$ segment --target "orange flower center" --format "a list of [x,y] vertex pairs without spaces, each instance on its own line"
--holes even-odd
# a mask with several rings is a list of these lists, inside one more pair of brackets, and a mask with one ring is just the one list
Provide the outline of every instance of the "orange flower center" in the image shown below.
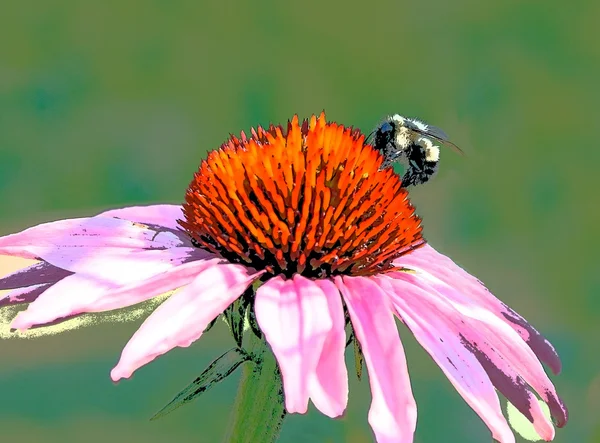
[[365,142],[360,131],[326,121],[323,113],[318,119],[314,115],[300,126],[296,115],[288,124],[286,132],[281,126],[253,129],[249,139],[242,131],[241,138],[233,137],[219,149],[211,152],[195,174],[186,193],[183,211],[185,219],[178,222],[199,246],[219,254],[228,260],[289,277],[296,273],[317,278],[335,274],[370,275],[393,269],[392,260],[426,243],[421,234],[420,221],[399,178],[390,167],[379,171],[384,157]]

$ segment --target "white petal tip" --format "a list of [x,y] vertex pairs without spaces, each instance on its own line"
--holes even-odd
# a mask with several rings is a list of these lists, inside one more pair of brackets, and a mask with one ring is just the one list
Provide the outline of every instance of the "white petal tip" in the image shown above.
[[323,412],[325,411],[320,411],[324,414],[329,417],[333,419],[339,419],[344,417],[345,410],[345,406],[344,408],[340,408],[336,410],[329,411]]
[[308,409],[307,405],[289,404],[291,405],[286,404],[286,411],[291,414],[294,413],[300,414],[304,414],[306,413]]
[[130,378],[133,372],[134,371],[127,371],[123,369],[122,369],[117,366],[111,371],[110,376],[113,382],[117,382],[122,379]]
[[12,322],[10,326],[11,331],[12,330],[18,330],[22,332],[32,327],[32,326],[36,323],[31,321],[27,321],[26,316],[23,315],[23,313],[19,313]]

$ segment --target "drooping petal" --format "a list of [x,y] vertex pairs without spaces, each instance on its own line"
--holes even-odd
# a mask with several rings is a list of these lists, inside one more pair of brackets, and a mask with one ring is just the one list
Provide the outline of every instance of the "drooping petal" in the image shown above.
[[110,210],[100,213],[97,217],[112,217],[127,220],[138,223],[151,224],[166,227],[170,229],[180,229],[177,220],[183,218],[182,209],[180,205],[174,205],[162,204],[160,205],[138,206]]
[[[150,266],[143,266],[143,261],[139,267],[133,268],[125,263],[118,261],[111,264],[119,274],[107,272],[111,279],[105,279],[87,274],[79,273],[66,278],[42,294],[24,311],[18,314],[11,327],[18,329],[26,329],[32,326],[46,324],[62,318],[67,318],[83,313],[108,311],[134,305],[153,297],[178,288],[191,282],[199,272],[212,266],[216,266],[220,260],[214,258],[209,260],[197,260],[177,266],[158,268],[154,269]],[[158,251],[144,251],[148,253]]]
[[395,280],[386,276],[380,276],[373,278],[390,297],[398,315],[414,335],[417,340],[439,366],[459,393],[481,418],[492,432],[493,438],[501,443],[515,443],[515,438],[503,415],[496,391],[488,376],[476,358],[460,341],[460,326],[453,321],[457,314],[450,304],[441,299],[433,297],[421,288],[399,279]]
[[492,312],[515,330],[527,343],[539,359],[548,365],[554,374],[558,374],[561,369],[561,362],[552,344],[547,340],[521,316],[509,307],[492,295],[482,283],[459,266],[446,256],[438,252],[428,244],[418,249],[398,259],[394,264],[417,270],[425,270],[445,283],[458,289],[462,293],[470,298],[478,305],[487,309]]
[[17,288],[0,295],[0,307],[26,303],[31,303],[42,293],[52,285],[47,283],[33,285]]
[[372,401],[369,413],[369,422],[375,434],[378,443],[412,443],[416,424],[417,415],[416,404],[412,394],[409,376],[403,349],[387,295],[373,281],[365,277],[335,277],[335,282],[343,296],[351,319],[354,332],[361,345],[368,371],[372,397]]
[[518,373],[510,367],[499,367],[498,362],[493,360],[486,352],[493,352],[491,348],[481,350],[476,346],[471,343],[463,336],[463,341],[466,347],[470,349],[488,374],[493,384],[533,425],[534,429],[543,440],[548,441],[553,440],[555,433],[554,427],[541,408],[536,396],[531,391],[528,385]]
[[199,273],[192,283],[170,297],[148,317],[126,345],[118,363],[111,372],[111,377],[114,381],[131,376],[134,371],[175,347],[187,347],[200,338],[207,325],[237,299],[260,273],[250,273],[249,269],[243,266],[234,264],[224,264],[210,267]]
[[296,274],[293,279],[285,280],[281,277],[276,277],[269,280],[256,291],[255,312],[257,321],[279,364],[284,389],[286,410],[291,413],[306,413],[308,405],[310,381],[314,376],[325,342],[333,325],[329,310],[328,300],[322,289],[311,280]]
[[103,249],[125,248],[131,250],[142,249],[156,249],[161,250],[178,247],[183,245],[182,239],[169,230],[162,232],[145,225],[121,219],[104,217],[92,217],[57,221],[43,224],[30,228],[18,233],[0,237],[0,254],[4,254],[26,258],[40,259],[65,269],[61,264],[72,254],[82,257],[97,255]]
[[0,307],[10,305],[26,303],[32,303],[42,293],[51,286],[62,279],[73,273],[62,269],[45,262],[39,262],[19,270],[0,278],[0,290],[5,290],[9,289],[12,290],[0,296]]
[[58,282],[59,280],[72,274],[73,273],[57,267],[45,262],[39,262],[19,270],[0,278],[0,290],[13,289],[25,287],[33,285],[44,284],[50,284]]
[[80,274],[73,274],[63,279],[47,289],[32,302],[25,311],[19,312],[10,325],[12,329],[26,330],[33,326],[49,324],[55,320],[65,318],[81,312],[73,312],[70,306],[80,298],[87,300],[91,300],[99,298],[108,291],[117,288],[116,284],[103,280]]
[[348,400],[348,374],[344,357],[346,344],[345,323],[341,295],[331,280],[316,280],[314,282],[318,285],[326,296],[330,315],[332,322],[332,327],[327,336],[314,375],[309,384],[309,394],[316,407],[323,413],[333,418],[342,415],[346,408]]
[[464,346],[472,352],[489,375],[491,381],[533,424],[543,432],[540,436],[546,439],[552,438],[554,431],[551,424],[543,414],[533,395],[529,390],[528,385],[534,389],[548,405],[557,425],[562,428],[567,420],[567,411],[538,359],[517,332],[485,307],[478,305],[469,297],[462,294],[459,289],[453,288],[422,270],[415,274],[402,272],[388,273],[390,277],[403,280],[421,288],[426,292],[450,304],[457,313],[451,318],[460,329],[460,338]]

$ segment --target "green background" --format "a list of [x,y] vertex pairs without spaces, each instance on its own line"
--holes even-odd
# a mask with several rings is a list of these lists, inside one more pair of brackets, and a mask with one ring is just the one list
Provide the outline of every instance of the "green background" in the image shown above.
[[[0,22],[0,235],[48,220],[92,214],[104,208],[159,202],[181,202],[188,182],[207,150],[218,147],[228,134],[269,122],[284,122],[297,112],[302,118],[326,109],[328,119],[370,131],[383,116],[393,112],[419,117],[446,130],[468,155],[464,158],[444,149],[441,170],[433,182],[412,192],[429,242],[483,280],[492,291],[533,323],[554,343],[563,359],[563,373],[553,379],[570,409],[571,423],[557,433],[556,442],[600,442],[600,356],[598,352],[600,304],[598,170],[600,49],[598,32],[599,2],[501,1],[326,2],[310,0],[300,2],[180,1],[153,0],[116,2],[8,0],[2,7]],[[113,385],[107,375],[138,323],[105,324],[47,338],[0,342],[0,440],[59,442],[215,442],[223,434],[238,378],[232,377],[196,402],[155,423],[146,420],[232,343],[223,324],[188,349],[177,349],[138,371],[132,379]],[[403,329],[419,416],[416,442],[490,442],[488,430],[453,389],[441,372]],[[311,409],[307,415],[288,417],[280,442],[371,442],[367,413],[370,398],[367,381],[352,377],[348,411],[342,420],[330,420]]]

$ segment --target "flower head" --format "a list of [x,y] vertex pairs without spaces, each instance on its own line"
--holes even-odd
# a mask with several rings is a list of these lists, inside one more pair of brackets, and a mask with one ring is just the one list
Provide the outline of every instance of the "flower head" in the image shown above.
[[400,181],[390,168],[379,170],[383,157],[365,142],[360,133],[326,121],[323,114],[300,124],[295,117],[287,126],[253,130],[250,137],[232,138],[203,162],[190,185],[183,206],[163,205],[117,209],[94,217],[51,222],[0,238],[0,253],[38,259],[42,262],[0,279],[0,289],[9,289],[0,304],[31,303],[13,320],[12,327],[18,329],[47,324],[87,312],[101,312],[129,306],[172,290],[179,289],[150,315],[127,344],[111,375],[114,380],[128,377],[140,367],[177,346],[186,347],[199,338],[212,321],[243,295],[253,283],[262,283],[249,299],[250,310],[278,361],[287,412],[306,412],[309,400],[324,414],[335,418],[344,412],[348,398],[348,375],[344,360],[347,318],[363,352],[372,393],[369,421],[378,442],[412,442],[416,421],[416,410],[403,349],[393,316],[402,320],[468,403],[487,424],[496,440],[507,443],[515,440],[502,413],[496,389],[506,396],[533,424],[539,436],[550,441],[555,431],[539,406],[535,392],[548,404],[558,427],[566,424],[567,412],[539,361],[546,362],[555,373],[561,366],[553,347],[520,316],[494,297],[480,282],[423,241],[420,222]]
[[340,274],[351,275],[371,275],[391,269],[393,259],[423,244],[420,221],[407,198],[407,192],[391,168],[379,171],[383,158],[369,145],[363,144],[365,138],[360,133],[333,123],[327,123],[323,114],[300,125],[296,116],[284,131],[282,127],[258,128],[249,139],[242,133],[241,139],[233,137],[220,149],[210,153],[197,172],[188,189],[183,210],[185,219],[179,222],[199,246],[225,257],[230,261],[266,270],[271,275],[322,277]]

